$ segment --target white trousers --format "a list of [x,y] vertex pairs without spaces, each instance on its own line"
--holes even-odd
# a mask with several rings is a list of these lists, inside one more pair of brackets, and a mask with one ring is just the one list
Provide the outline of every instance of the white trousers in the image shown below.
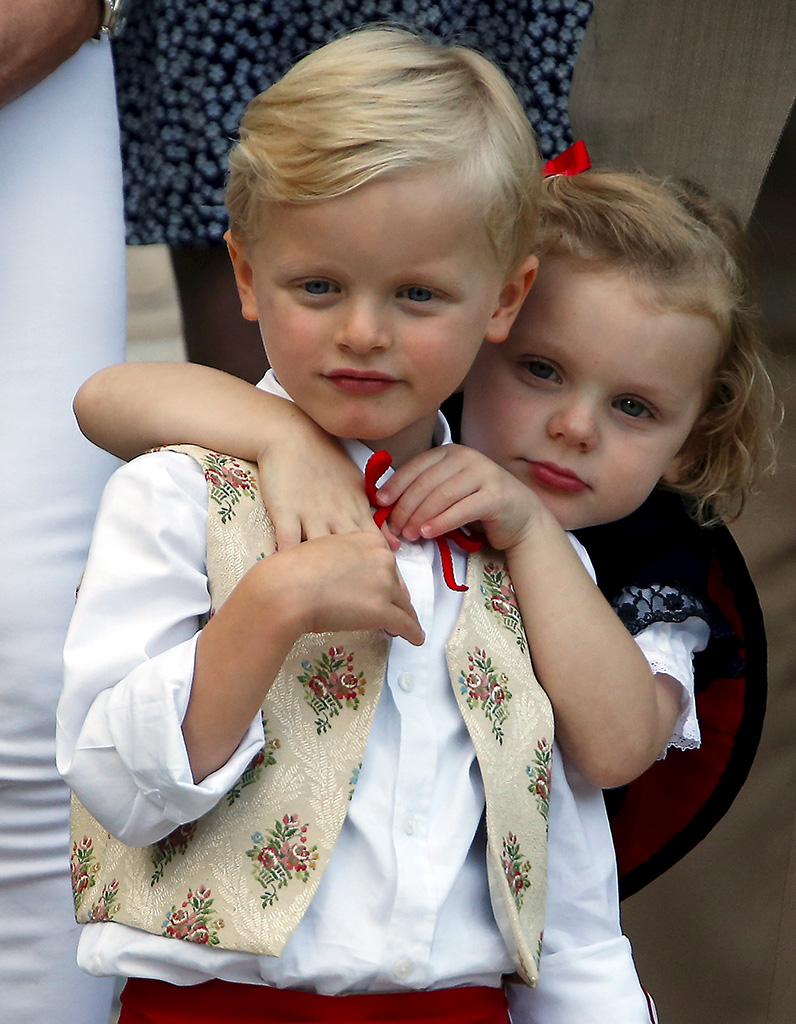
[[125,275],[120,163],[110,47],[92,40],[44,81],[0,111],[0,447],[5,468],[0,504],[0,930],[0,1024],[108,1024],[111,982],[84,976],[75,965],[76,938],[68,871],[68,793],[54,767],[54,715],[61,684],[61,651],[99,495],[114,462],[83,439],[73,420],[70,402],[79,384],[97,368],[124,359],[125,315]]

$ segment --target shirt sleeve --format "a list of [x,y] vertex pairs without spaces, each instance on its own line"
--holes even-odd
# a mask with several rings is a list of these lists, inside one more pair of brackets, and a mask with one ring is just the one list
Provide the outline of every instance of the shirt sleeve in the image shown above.
[[709,625],[700,617],[692,616],[681,622],[658,621],[653,623],[635,635],[634,639],[645,656],[653,673],[667,674],[681,684],[681,711],[663,756],[668,748],[691,749],[700,747],[701,737],[695,702],[694,687],[693,654],[705,649],[710,637]]
[[265,741],[258,715],[228,762],[200,783],[194,784],[181,728],[190,695],[197,638],[210,607],[205,565],[207,506],[206,486],[200,467],[188,456],[164,452],[145,456],[118,470],[107,486],[99,510],[87,566],[66,643],[64,686],[57,714],[57,756],[59,770],[85,806],[113,835],[132,846],[147,845],[210,810],[237,780]]
[[596,583],[596,574],[590,557],[584,545],[577,539],[573,533],[567,532],[567,536],[574,549],[592,580]]

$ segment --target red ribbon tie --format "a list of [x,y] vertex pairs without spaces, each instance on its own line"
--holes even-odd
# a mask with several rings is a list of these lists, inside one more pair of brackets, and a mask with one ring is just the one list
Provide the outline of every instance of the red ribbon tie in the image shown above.
[[[455,579],[453,568],[453,561],[449,541],[453,541],[463,550],[469,554],[482,548],[483,541],[467,534],[460,529],[454,529],[434,539],[439,549],[444,580],[450,590],[462,592],[468,589],[467,584],[458,584]],[[367,462],[364,475],[366,492],[369,501],[376,510],[373,517],[377,526],[381,527],[394,507],[394,503],[388,506],[377,506],[376,495],[378,481],[392,464],[392,458],[387,451],[381,450],[374,453]]]

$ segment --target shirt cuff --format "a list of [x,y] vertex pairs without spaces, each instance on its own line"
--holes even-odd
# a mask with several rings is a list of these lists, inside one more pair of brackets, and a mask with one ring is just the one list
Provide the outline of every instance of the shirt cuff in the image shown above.
[[180,824],[195,820],[211,809],[238,780],[265,742],[260,715],[254,718],[237,748],[226,763],[198,784],[194,782],[181,728],[190,693],[184,682],[192,678],[197,637],[193,637],[138,667],[116,686],[99,694],[87,715],[75,756],[79,761],[93,755],[104,760],[113,750],[138,792],[126,821],[110,831],[132,845],[142,845],[156,840]]
[[673,732],[661,756],[671,747],[682,749],[694,749],[701,745],[701,736],[695,703],[694,688],[693,655],[705,649],[710,637],[710,628],[703,619],[693,616],[682,622],[655,622],[637,634],[634,638],[648,662],[653,673],[667,674],[681,684],[681,711],[675,724]]

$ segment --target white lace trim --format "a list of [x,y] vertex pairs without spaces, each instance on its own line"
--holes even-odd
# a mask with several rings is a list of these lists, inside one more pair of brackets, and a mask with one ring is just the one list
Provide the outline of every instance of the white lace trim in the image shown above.
[[682,622],[655,622],[636,635],[635,640],[644,654],[653,673],[665,674],[677,680],[682,687],[681,710],[668,743],[660,756],[664,757],[669,747],[685,750],[698,748],[702,742],[694,695],[693,654],[705,648],[709,638],[709,628],[703,619],[693,616]]

